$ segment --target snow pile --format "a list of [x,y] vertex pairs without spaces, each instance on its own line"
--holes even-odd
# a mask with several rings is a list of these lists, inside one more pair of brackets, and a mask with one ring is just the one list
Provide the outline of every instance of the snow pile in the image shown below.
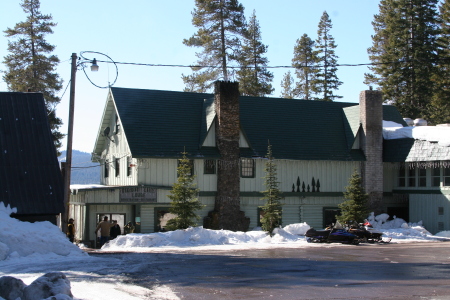
[[180,230],[165,232],[160,232],[148,234],[140,234],[136,233],[120,236],[113,240],[103,246],[102,250],[113,250],[131,248],[166,247],[181,247],[204,246],[232,245],[253,244],[295,243],[298,242],[304,242],[304,235],[310,226],[305,223],[288,225],[284,228],[278,228],[274,230],[275,234],[272,238],[265,232],[259,229],[247,232],[235,232],[227,230],[212,230],[201,227],[191,227],[185,230]]
[[9,216],[18,211],[14,208],[12,209],[0,202],[0,261],[8,259],[29,256],[53,255],[65,256],[74,255],[87,255],[75,245],[71,243],[58,227],[48,222],[34,222],[36,223],[22,222]]
[[388,121],[383,121],[383,138],[388,140],[393,139],[412,138],[418,140],[433,142],[437,142],[441,146],[450,146],[450,127],[430,126],[426,126],[404,127],[400,124],[394,122]]
[[383,236],[392,238],[398,241],[401,240],[409,241],[413,240],[420,241],[433,239],[437,239],[436,237],[443,237],[438,235],[434,236],[428,231],[424,228],[421,221],[417,223],[408,223],[404,220],[400,218],[396,218],[395,215],[392,220],[388,220],[390,215],[384,213],[376,216],[375,217],[373,211],[368,218],[369,223],[375,228],[383,232]]

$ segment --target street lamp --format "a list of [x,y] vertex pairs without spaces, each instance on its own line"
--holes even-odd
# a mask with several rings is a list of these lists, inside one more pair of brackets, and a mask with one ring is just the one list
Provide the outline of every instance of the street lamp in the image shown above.
[[[69,114],[68,123],[67,143],[66,158],[64,177],[64,206],[65,210],[61,222],[63,232],[67,232],[68,217],[69,213],[70,187],[71,174],[72,156],[73,131],[74,113],[75,91],[76,72],[78,67],[81,67],[89,81],[95,86],[101,88],[108,88],[112,86],[117,79],[118,73],[118,69],[116,63],[108,56],[102,53],[90,51],[85,51],[80,53],[80,58],[78,58],[76,53],[72,53],[71,59],[71,69],[70,92]],[[91,71],[98,72],[99,67],[95,58],[92,60],[88,59],[83,56],[84,53],[95,53],[106,57],[116,66],[116,77],[113,83],[106,86],[99,86],[93,83],[85,71],[85,64],[91,64]],[[79,61],[77,63],[77,57]]]

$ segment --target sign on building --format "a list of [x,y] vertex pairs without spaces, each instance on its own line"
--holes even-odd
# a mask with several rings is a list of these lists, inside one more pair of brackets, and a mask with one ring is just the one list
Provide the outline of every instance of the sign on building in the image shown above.
[[157,201],[157,190],[153,188],[143,187],[129,187],[125,188],[121,188],[120,191],[119,202],[132,203],[130,202],[149,203],[156,203]]

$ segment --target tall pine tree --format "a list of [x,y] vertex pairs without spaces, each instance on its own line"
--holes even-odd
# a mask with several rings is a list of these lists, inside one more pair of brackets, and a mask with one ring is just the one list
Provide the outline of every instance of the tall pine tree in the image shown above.
[[263,215],[261,219],[262,227],[263,230],[268,232],[272,237],[273,233],[273,230],[281,225],[282,213],[282,205],[280,201],[283,199],[282,194],[278,187],[279,182],[277,180],[277,167],[274,161],[272,154],[272,147],[269,143],[268,148],[268,152],[266,156],[267,160],[265,166],[265,174],[266,174],[264,178],[265,182],[266,190],[262,192],[264,196],[261,200],[265,200],[266,202],[264,206],[262,207]]
[[353,222],[362,223],[368,216],[369,212],[367,202],[368,196],[362,186],[362,179],[356,170],[355,170],[350,179],[349,184],[346,188],[346,192],[344,192],[344,197],[346,200],[338,205],[341,210],[341,214],[337,218],[338,221],[343,224],[347,224],[353,221]]
[[326,11],[324,11],[318,26],[318,36],[316,40],[317,55],[318,55],[320,63],[322,67],[316,75],[313,85],[317,87],[318,94],[322,94],[322,96],[318,98],[318,100],[329,101],[333,101],[337,98],[342,98],[342,96],[335,95],[333,91],[338,90],[340,85],[342,85],[337,76],[337,57],[334,50],[337,46],[332,35],[330,33],[332,26],[331,20]]
[[192,170],[192,166],[191,162],[187,157],[187,153],[183,152],[177,169],[178,177],[177,182],[173,184],[172,190],[168,196],[171,200],[171,206],[169,211],[177,216],[168,221],[166,228],[167,230],[185,229],[191,226],[196,226],[196,220],[201,219],[196,213],[196,211],[204,207],[198,199],[199,190],[194,182],[195,178],[195,174],[191,174]]
[[319,70],[318,67],[319,58],[315,49],[315,42],[305,33],[301,38],[297,40],[296,46],[294,48],[294,57],[292,60],[292,65],[295,69],[295,72],[299,80],[296,85],[294,93],[298,97],[307,100],[312,100],[314,95],[317,93],[317,75]]
[[229,69],[229,62],[238,60],[236,54],[240,46],[240,41],[244,33],[246,26],[244,14],[244,7],[236,0],[195,0],[195,8],[192,14],[193,15],[192,24],[199,29],[191,38],[182,40],[184,45],[191,47],[198,47],[203,48],[202,52],[196,54],[198,58],[197,65],[191,68],[195,73],[191,75],[181,75],[186,86],[184,91],[197,92],[206,92],[212,89],[214,81],[221,79],[227,82],[230,78]]
[[9,91],[24,92],[30,91],[43,93],[50,125],[55,145],[58,150],[61,146],[61,140],[64,135],[58,130],[62,124],[62,120],[56,116],[55,109],[56,105],[60,102],[60,98],[55,94],[62,89],[62,81],[56,71],[59,60],[57,56],[51,54],[56,47],[49,44],[45,39],[45,35],[53,33],[52,27],[56,26],[56,23],[52,22],[52,16],[40,14],[40,0],[24,0],[20,4],[27,16],[26,21],[17,23],[14,28],[9,28],[3,32],[9,38],[8,47],[9,54],[4,57],[4,63],[8,69],[4,72],[3,80],[6,82]]
[[375,15],[372,23],[375,33],[372,37],[373,45],[368,50],[370,60],[374,65],[369,68],[372,73],[365,75],[365,83],[378,85],[384,96],[384,100],[396,106],[404,117],[416,118],[421,117],[429,118],[431,114],[428,110],[430,101],[433,95],[435,85],[432,79],[436,71],[436,66],[438,45],[436,40],[439,34],[437,11],[437,0],[381,0],[379,6],[379,14]]
[[238,61],[240,65],[240,68],[237,72],[237,78],[241,95],[260,97],[271,94],[274,89],[271,84],[273,78],[273,74],[267,70],[266,65],[267,67],[268,60],[264,55],[267,51],[267,47],[261,41],[261,35],[259,23],[256,18],[256,14],[254,10],[249,22],[248,27],[245,33],[242,47],[238,54]]
[[438,55],[439,59],[437,65],[436,72],[432,78],[436,85],[429,107],[428,115],[428,119],[432,124],[450,123],[450,79],[448,75],[450,72],[450,0],[444,0],[439,7],[439,20],[440,34],[438,40]]
[[282,81],[281,82],[281,92],[280,97],[288,99],[292,99],[295,97],[294,86],[295,83],[291,71],[288,71],[283,77]]

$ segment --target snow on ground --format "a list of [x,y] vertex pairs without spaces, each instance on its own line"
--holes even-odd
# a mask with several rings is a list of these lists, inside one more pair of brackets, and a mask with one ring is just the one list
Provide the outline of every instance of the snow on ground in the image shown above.
[[[125,300],[142,299],[145,295],[146,299],[179,299],[168,286],[162,285],[156,286],[151,290],[142,287],[124,284],[117,280],[117,275],[110,277],[99,277],[106,265],[111,264],[111,258],[96,257],[90,256],[80,249],[84,246],[71,244],[59,228],[48,222],[27,223],[11,218],[10,214],[16,210],[5,206],[0,201],[0,276],[12,276],[23,280],[27,285],[47,272],[52,272],[55,265],[65,265],[67,271],[63,271],[70,278],[72,293],[75,299],[97,300],[105,299],[114,300],[118,299]],[[119,237],[105,245],[100,251],[151,252],[155,251],[180,252],[191,249],[198,251],[206,250],[251,249],[262,249],[288,247],[312,247],[331,246],[326,244],[307,244],[304,234],[311,227],[305,223],[287,225],[283,228],[276,229],[274,237],[270,237],[259,228],[248,232],[235,232],[224,230],[210,230],[199,227],[162,233],[140,234],[131,234]],[[397,218],[388,222],[389,215],[383,214],[378,216],[371,215],[368,220],[387,237],[392,237],[391,243],[412,242],[433,242],[450,240],[450,231],[433,235],[424,228],[421,223],[407,224],[404,220]]]

